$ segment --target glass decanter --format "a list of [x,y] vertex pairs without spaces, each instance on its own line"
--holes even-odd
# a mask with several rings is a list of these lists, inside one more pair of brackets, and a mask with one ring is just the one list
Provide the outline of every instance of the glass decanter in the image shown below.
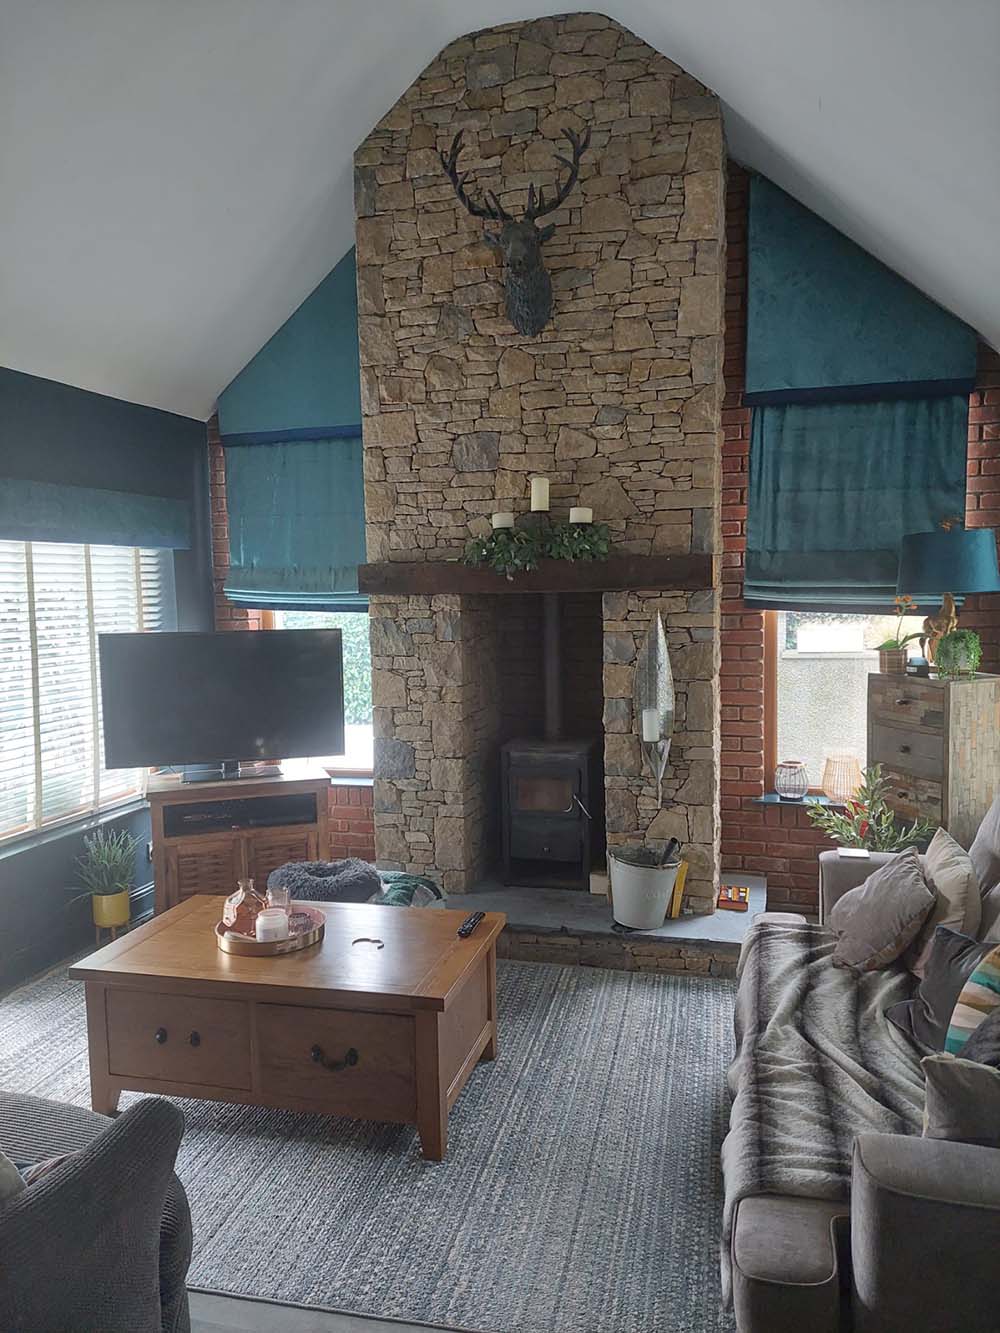
[[255,937],[256,915],[267,906],[267,902],[255,889],[253,879],[240,879],[238,883],[238,889],[225,900],[223,915],[223,922],[228,930]]

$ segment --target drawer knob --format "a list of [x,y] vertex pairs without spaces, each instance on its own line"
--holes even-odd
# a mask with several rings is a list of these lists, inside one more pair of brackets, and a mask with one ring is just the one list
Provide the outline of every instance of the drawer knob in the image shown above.
[[310,1056],[312,1061],[333,1072],[337,1072],[349,1067],[355,1067],[359,1061],[359,1052],[354,1048],[349,1048],[343,1060],[333,1060],[326,1056],[321,1046],[314,1044],[311,1049]]
[[899,753],[904,754],[909,754],[911,751],[911,746],[908,744],[903,744],[899,746]]
[[907,799],[911,796],[910,792],[904,789],[897,789],[896,794],[897,798],[902,799]]
[[168,1034],[166,1028],[160,1027],[155,1031],[154,1038],[157,1044],[161,1045],[165,1044],[168,1038]]
[[197,1030],[193,1030],[189,1036],[189,1042],[192,1047],[199,1047],[201,1043],[201,1038],[199,1033]]

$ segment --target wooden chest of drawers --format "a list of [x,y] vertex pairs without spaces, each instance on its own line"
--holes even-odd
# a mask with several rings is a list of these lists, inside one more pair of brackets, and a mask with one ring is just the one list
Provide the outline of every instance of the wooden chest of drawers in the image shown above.
[[879,763],[890,782],[888,801],[904,820],[925,817],[943,825],[967,849],[1000,787],[1000,676],[980,675],[964,680],[921,679],[896,675],[871,674],[868,683],[868,765]]

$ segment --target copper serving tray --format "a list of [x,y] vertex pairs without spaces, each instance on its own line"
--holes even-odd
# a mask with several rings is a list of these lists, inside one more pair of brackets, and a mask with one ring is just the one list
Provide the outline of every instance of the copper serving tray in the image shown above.
[[221,920],[215,926],[217,945],[220,950],[236,955],[259,957],[283,955],[309,947],[319,942],[325,934],[325,915],[315,908],[298,907],[296,911],[312,919],[312,928],[289,935],[286,939],[271,941],[257,941],[254,937],[241,935],[231,932]]

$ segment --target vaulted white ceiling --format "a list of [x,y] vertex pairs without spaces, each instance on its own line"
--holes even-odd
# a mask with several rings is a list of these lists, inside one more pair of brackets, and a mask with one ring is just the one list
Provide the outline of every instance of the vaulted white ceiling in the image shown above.
[[[352,244],[352,152],[357,143],[442,47],[465,31],[569,8],[526,0],[32,0],[7,0],[0,12],[0,364],[190,416],[207,417],[217,395]],[[993,0],[608,0],[605,10],[717,91],[724,103],[731,155],[766,174],[971,325],[1000,346],[1000,8]]]

